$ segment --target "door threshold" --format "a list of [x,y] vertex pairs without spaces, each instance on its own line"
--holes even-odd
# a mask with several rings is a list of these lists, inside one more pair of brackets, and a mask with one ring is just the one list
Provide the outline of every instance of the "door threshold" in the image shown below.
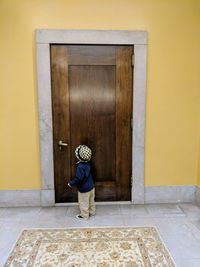
[[[134,204],[130,201],[109,201],[107,202],[95,202],[96,205],[117,205],[130,204]],[[55,206],[59,207],[66,206],[77,206],[78,204],[78,202],[74,202],[70,203],[55,203]]]

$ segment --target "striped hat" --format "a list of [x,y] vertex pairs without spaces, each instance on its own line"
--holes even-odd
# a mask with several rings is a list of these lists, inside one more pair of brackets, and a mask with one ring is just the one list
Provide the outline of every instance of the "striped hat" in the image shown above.
[[86,162],[90,161],[90,160],[92,156],[92,152],[90,148],[88,146],[84,145],[79,145],[75,150],[75,154],[77,158],[80,162]]

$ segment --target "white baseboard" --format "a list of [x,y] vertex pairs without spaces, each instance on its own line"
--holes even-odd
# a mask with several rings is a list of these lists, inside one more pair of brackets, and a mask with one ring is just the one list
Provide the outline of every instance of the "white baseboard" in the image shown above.
[[190,185],[192,186],[146,186],[145,189],[145,203],[170,203],[189,202],[194,202],[195,200],[195,196],[196,186]]
[[0,190],[0,207],[16,207],[35,206],[39,206],[41,205],[40,194],[40,190]]
[[[200,187],[195,186],[191,185],[192,186],[145,186],[145,197],[144,202],[145,204],[156,203],[168,203],[191,202],[196,202],[200,203]],[[56,204],[54,197],[54,190],[0,190],[0,207],[17,207],[40,206],[62,206],[62,204]],[[109,204],[113,204],[113,202],[107,202],[101,203],[100,201],[99,205],[103,204],[107,205]],[[68,206],[72,205],[69,203],[63,203],[63,205]],[[128,202],[126,203],[134,204],[134,203]],[[117,202],[118,205],[122,202]]]
[[200,203],[200,187],[196,186],[196,193],[195,195],[196,201],[199,205]]

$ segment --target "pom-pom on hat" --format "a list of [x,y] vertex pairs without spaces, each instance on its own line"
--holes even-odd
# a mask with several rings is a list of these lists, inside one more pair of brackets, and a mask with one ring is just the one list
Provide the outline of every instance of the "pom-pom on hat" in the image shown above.
[[88,146],[84,145],[79,145],[75,150],[75,154],[77,158],[80,162],[86,162],[90,161],[90,160],[92,156],[92,151]]

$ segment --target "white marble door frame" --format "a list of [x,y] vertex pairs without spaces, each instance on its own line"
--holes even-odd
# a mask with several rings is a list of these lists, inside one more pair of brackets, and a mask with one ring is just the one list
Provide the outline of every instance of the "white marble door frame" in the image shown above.
[[42,181],[41,196],[41,206],[51,206],[55,205],[54,174],[53,154],[52,109],[51,90],[50,56],[50,44],[85,44],[132,45],[134,46],[134,62],[133,75],[134,79],[133,88],[133,117],[132,146],[132,195],[131,202],[137,204],[141,204],[145,202],[144,187],[144,141],[145,119],[146,93],[146,63],[147,41],[147,32],[143,31],[94,30],[54,30],[38,29],[36,33],[37,61],[38,100],[39,106],[40,147],[41,177]]

